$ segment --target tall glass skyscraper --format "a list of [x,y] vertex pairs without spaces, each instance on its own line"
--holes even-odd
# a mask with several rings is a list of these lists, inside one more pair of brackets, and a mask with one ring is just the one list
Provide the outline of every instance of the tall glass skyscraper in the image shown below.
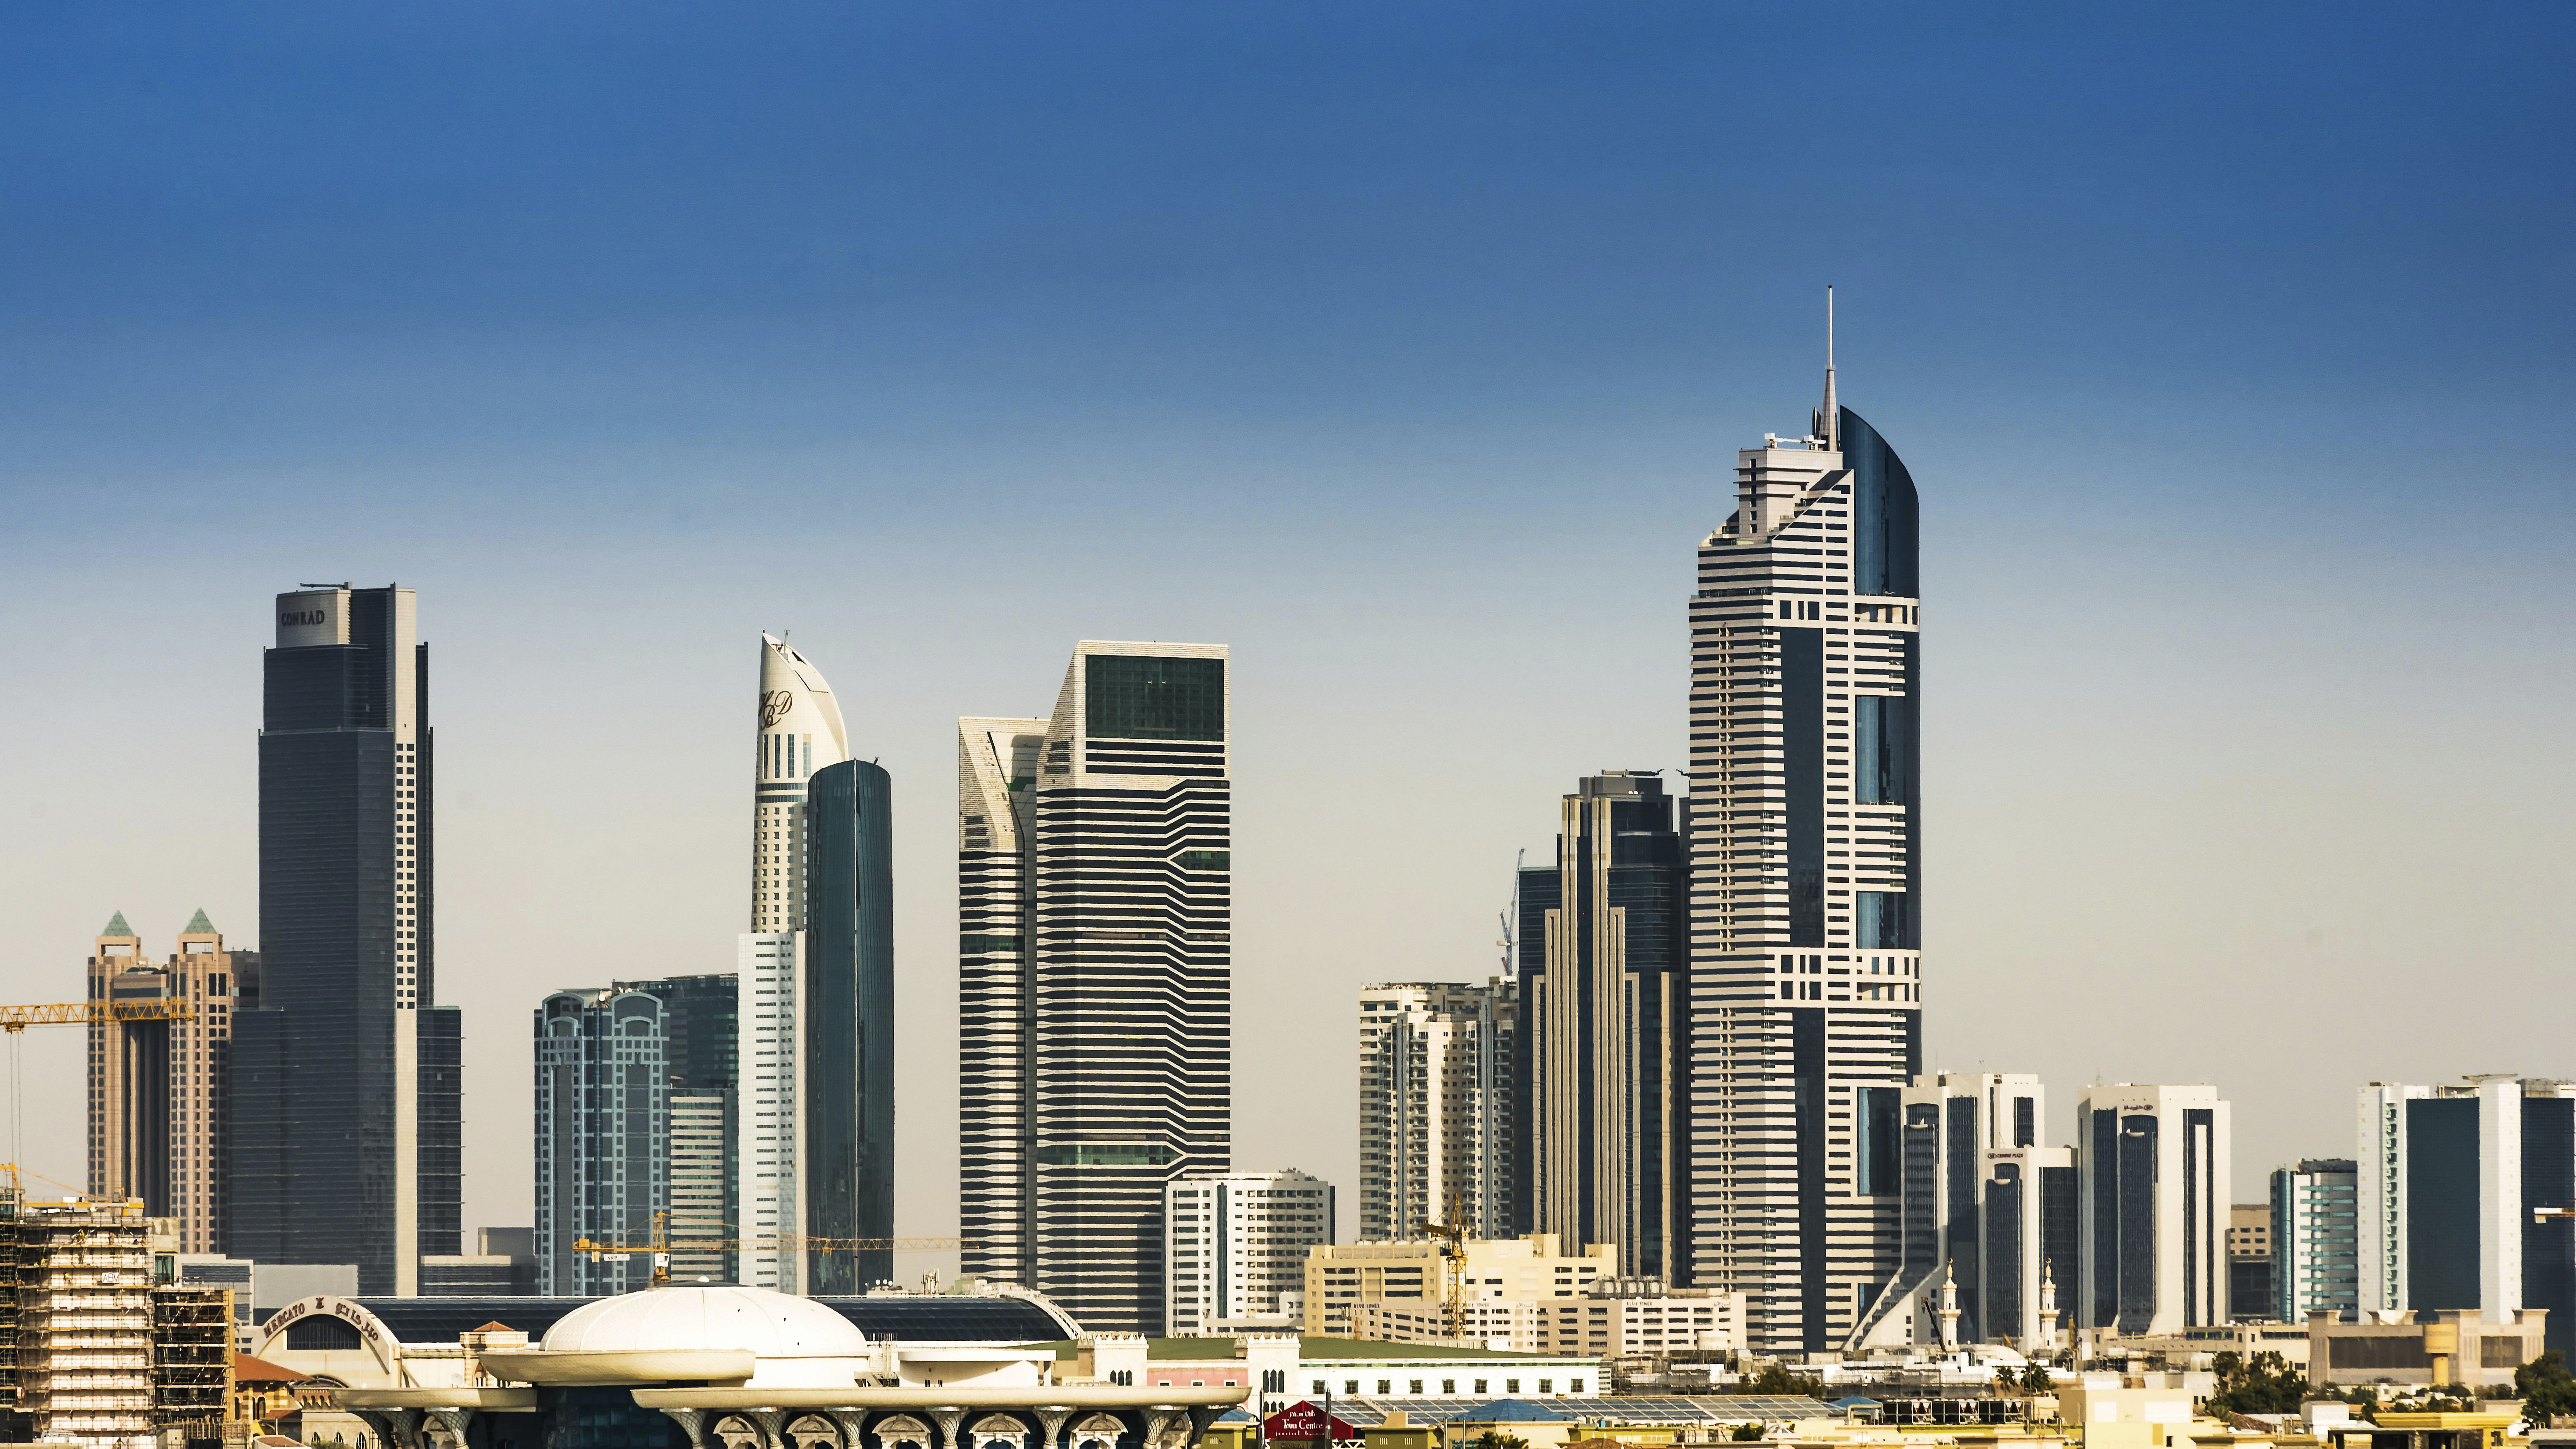
[[1893,1183],[1863,1183],[1846,1147],[1865,1088],[1902,1088],[1921,1068],[1922,823],[1919,815],[1917,498],[1908,470],[1874,428],[1836,401],[1831,363],[1809,435],[1738,451],[1734,513],[1699,544],[1697,590],[1691,601],[1689,1175],[1675,1273],[1682,1281],[1746,1291],[1749,1345],[1761,1353],[1837,1348],[1897,1269],[1899,1197]]
[[[890,776],[874,763],[851,760],[823,768],[813,776],[806,805],[809,841],[803,1013],[808,1043],[804,1061],[808,1089],[802,1107],[806,1232],[825,1239],[884,1239],[893,1236],[894,1104],[892,1017],[894,1008]],[[809,1252],[806,1267],[808,1293],[856,1294],[893,1277],[891,1248]]]
[[1160,1223],[1165,1182],[1230,1171],[1230,807],[1226,648],[1222,646],[1084,641],[1077,649],[1051,719],[960,721],[961,1044],[961,1220],[973,1241],[967,1268],[1047,1293],[1089,1328],[1153,1333],[1165,1315]]
[[1670,797],[1654,774],[1609,771],[1587,778],[1561,802],[1556,863],[1520,871],[1520,970],[1528,1030],[1518,1064],[1524,1076],[1521,1119],[1528,1176],[1529,1230],[1558,1233],[1570,1250],[1599,1241],[1618,1245],[1621,1275],[1666,1279],[1671,1274],[1674,1164],[1682,1149],[1673,1089],[1684,1042],[1688,997],[1685,870]]
[[236,1013],[230,1074],[234,1120],[228,1253],[261,1261],[357,1264],[362,1294],[415,1293],[419,1256],[460,1250],[458,1011],[434,1004],[433,768],[427,645],[417,642],[412,589],[309,588],[277,596],[275,646],[264,654],[263,728],[259,741],[260,910],[263,969],[260,1009]]
[[535,1016],[535,1216],[536,1292],[560,1296],[602,1296],[648,1287],[654,1266],[648,1253],[584,1253],[577,1242],[646,1243],[669,1204],[669,1050],[664,1003],[649,993],[611,989],[557,992],[540,1005]]

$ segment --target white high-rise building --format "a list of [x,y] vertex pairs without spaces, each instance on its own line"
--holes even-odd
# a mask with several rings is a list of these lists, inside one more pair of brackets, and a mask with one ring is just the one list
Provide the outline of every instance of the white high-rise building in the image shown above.
[[2475,1309],[2487,1324],[2513,1324],[2521,1308],[2545,1309],[2548,1345],[2563,1350],[2576,1343],[2576,1259],[2567,1209],[2576,1205],[2576,1083],[2487,1073],[2450,1085],[2370,1083],[2359,1091],[2356,1167],[2359,1306],[2363,1311],[2428,1312]]
[[1324,1180],[1294,1169],[1178,1179],[1165,1185],[1163,1242],[1166,1295],[1162,1333],[1169,1338],[1220,1335],[1253,1326],[1293,1332],[1302,1320],[1305,1267],[1311,1247],[1334,1241],[1335,1189]]
[[1359,1131],[1361,1184],[1358,1232],[1363,1241],[1415,1237],[1425,1221],[1449,1222],[1452,1201],[1470,1238],[1493,1239],[1511,1236],[1518,1132],[1514,1104],[1519,1029],[1517,983],[1499,976],[1482,985],[1436,982],[1369,985],[1360,991]]
[[1739,451],[1733,514],[1700,543],[1691,624],[1690,965],[1687,1180],[1676,1194],[1673,1276],[1680,1282],[1746,1293],[1748,1346],[1761,1353],[1831,1349],[1843,1343],[1897,1269],[1899,1199],[1895,1183],[1862,1182],[1849,1146],[1865,1089],[1902,1089],[1921,1068],[1922,833],[1919,827],[1918,504],[1910,473],[1877,431],[1836,401],[1830,350],[1824,398],[1807,435]]
[[968,1236],[989,1246],[969,1252],[966,1270],[1034,1287],[1098,1331],[1152,1332],[1164,1319],[1163,1261],[1156,1251],[1168,1181],[1230,1170],[1232,1024],[1228,650],[1218,645],[1083,641],[1069,667],[1052,717],[1043,721],[970,718],[960,724],[960,1049],[971,1070],[961,1085],[961,1221]]
[[[1948,1301],[1959,1310],[1958,1332],[1966,1342],[2023,1338],[2036,1305],[2046,1248],[2041,1242],[2041,1170],[2059,1168],[2064,1176],[2047,1179],[2071,1205],[2074,1184],[2067,1150],[2036,1146],[2045,1115],[2043,1087],[2033,1074],[1931,1072],[1900,1089],[1865,1087],[1856,1090],[1852,1146],[1858,1195],[1870,1199],[1894,1192],[1902,1205],[1894,1274],[1872,1299],[1846,1347],[1938,1343],[1938,1317]],[[2002,1316],[1990,1325],[1986,1299],[1990,1288],[2001,1301]],[[1986,1248],[2001,1231],[2003,1260],[1990,1266]],[[1989,1194],[2000,1180],[2005,1191],[1989,1219]],[[2070,1239],[2063,1253],[2072,1272],[2073,1244]]]
[[817,669],[787,642],[762,634],[759,714],[755,766],[755,819],[750,928],[753,933],[795,932],[804,928],[806,822],[804,808],[810,779],[819,769],[848,759],[845,727],[833,693]]
[[846,730],[833,693],[815,666],[782,639],[761,635],[750,929],[738,940],[736,970],[740,985],[740,1088],[737,1092],[737,1211],[741,1214],[739,1267],[743,1283],[790,1292],[804,1292],[808,1255],[792,1240],[805,1231],[805,1155],[801,1150],[806,1054],[801,1050],[804,995],[809,782],[818,771],[848,759]]
[[2111,1085],[2089,1086],[2077,1109],[2082,1276],[2072,1308],[2074,1325],[2115,1331],[2128,1337],[2230,1322],[2227,1234],[2232,1214],[2231,1110],[2210,1085]]
[[1050,720],[1041,718],[965,718],[959,724],[960,1135],[962,1267],[966,1273],[1024,1285],[1032,1281],[1029,1234],[1035,1215],[1033,1162],[1035,955],[1029,948],[1030,874],[1034,867],[1035,782]]

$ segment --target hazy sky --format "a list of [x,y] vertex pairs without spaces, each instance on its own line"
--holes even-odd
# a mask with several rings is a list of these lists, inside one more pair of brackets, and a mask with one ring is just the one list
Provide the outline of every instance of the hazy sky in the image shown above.
[[[824,671],[898,796],[901,1231],[954,1230],[954,717],[1046,711],[1077,638],[1223,641],[1235,658],[1238,1162],[1322,1171],[1355,1225],[1355,986],[1486,974],[1516,852],[1549,859],[1556,798],[1584,771],[1681,766],[1693,547],[1727,513],[1733,448],[1804,427],[1821,371],[1821,288],[1840,287],[1842,393],[1910,463],[1924,502],[1927,1049],[1933,1066],[2042,1072],[2061,1139],[2087,1080],[2215,1081],[2236,1105],[2236,1197],[2282,1159],[2350,1152],[2355,1084],[2495,1070],[2576,1074],[2567,1001],[2571,769],[2570,103],[2568,7],[1744,7],[1679,5],[245,6],[15,4],[0,16],[0,610],[0,986],[12,1001],[72,999],[92,935],[121,908],[158,954],[200,905],[239,944],[256,944],[255,740],[269,595],[306,579],[415,585],[436,668],[440,993],[467,1013],[467,1225],[529,1222],[529,1013],[548,988],[729,966],[744,922],[757,631],[785,630]],[[82,1176],[78,1032],[25,1035],[29,1164]]]

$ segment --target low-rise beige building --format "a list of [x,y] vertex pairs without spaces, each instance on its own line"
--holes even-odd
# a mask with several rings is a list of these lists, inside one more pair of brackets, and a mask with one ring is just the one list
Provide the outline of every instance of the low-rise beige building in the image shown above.
[[2359,1323],[2342,1323],[2332,1311],[2318,1310],[2308,1316],[2308,1378],[2320,1384],[2386,1383],[2412,1385],[2460,1383],[2475,1386],[2513,1382],[2516,1369],[2543,1353],[2546,1309],[2512,1309],[2510,1323],[2489,1323],[2473,1310],[2441,1310],[2425,1323],[2403,1313],[2364,1312]]
[[1352,1334],[1356,1304],[1398,1300],[1444,1304],[1454,1283],[1462,1303],[1568,1299],[1617,1274],[1617,1249],[1611,1244],[1591,1244],[1580,1254],[1562,1253],[1558,1234],[1534,1233],[1520,1238],[1465,1241],[1459,1258],[1448,1257],[1448,1244],[1433,1240],[1318,1245],[1310,1251],[1305,1268],[1304,1330],[1310,1334]]

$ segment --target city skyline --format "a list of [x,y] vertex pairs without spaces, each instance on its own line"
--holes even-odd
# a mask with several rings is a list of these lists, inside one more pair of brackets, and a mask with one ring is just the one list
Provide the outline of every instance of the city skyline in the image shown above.
[[[1237,1093],[1237,1167],[1305,1166],[1350,1191],[1351,993],[1364,982],[1485,979],[1515,850],[1543,860],[1567,779],[1685,763],[1674,547],[1721,521],[1727,451],[1811,407],[1821,285],[1841,284],[1841,388],[1925,481],[1937,688],[1925,700],[1929,1069],[2037,1072],[2063,1115],[2086,1080],[2211,1081],[2238,1107],[2237,1180],[2348,1147],[2351,1083],[2294,1064],[2279,1031],[2359,1038],[2437,962],[2471,958],[2500,997],[2550,990],[2559,953],[2533,911],[2565,877],[2569,445],[2553,428],[2569,302],[2554,276],[2561,89],[2531,70],[2567,17],[2517,9],[2440,22],[2365,15],[2322,42],[2280,17],[2129,19],[1789,21],[1646,7],[1587,22],[1497,13],[1476,42],[1419,16],[1353,17],[1355,45],[1271,16],[1123,19],[997,40],[950,21],[796,18],[773,31],[631,16],[606,54],[580,19],[458,16],[427,53],[395,19],[351,17],[291,41],[259,18],[159,51],[88,17],[13,33],[44,73],[0,100],[34,144],[2,161],[17,184],[5,467],[8,711],[7,980],[19,1000],[64,1000],[100,923],[119,909],[157,952],[196,908],[258,950],[252,620],[281,581],[346,577],[416,585],[440,656],[440,982],[465,1015],[466,1228],[524,1220],[527,1011],[535,989],[728,970],[742,920],[739,647],[763,624],[832,666],[856,737],[895,777],[901,1230],[944,1232],[955,1111],[944,1068],[910,1044],[954,1041],[954,821],[944,788],[961,710],[1024,707],[1074,636],[1228,640],[1246,746],[1236,784],[1239,1076],[1314,1080],[1313,1092]],[[2431,1082],[2501,1066],[2575,1076],[2537,1023],[2513,1015],[2476,1039],[2444,1022],[2390,1045],[2369,1076]],[[28,1113],[31,1166],[80,1181],[78,1126]],[[1845,102],[1787,121],[1813,70],[1746,61],[1830,52]],[[2401,580],[2516,579],[2509,601],[2428,601]],[[28,1081],[78,1072],[78,1041],[29,1032]],[[1748,198],[1867,225],[1740,225]],[[2464,229],[2424,198],[2503,197],[2495,224]],[[1587,690],[1533,689],[1539,659],[1578,657]],[[2416,457],[2436,437],[2463,461],[2428,488]],[[645,105],[696,84],[751,105]],[[2398,777],[2393,761],[2443,759],[2438,789]]]

